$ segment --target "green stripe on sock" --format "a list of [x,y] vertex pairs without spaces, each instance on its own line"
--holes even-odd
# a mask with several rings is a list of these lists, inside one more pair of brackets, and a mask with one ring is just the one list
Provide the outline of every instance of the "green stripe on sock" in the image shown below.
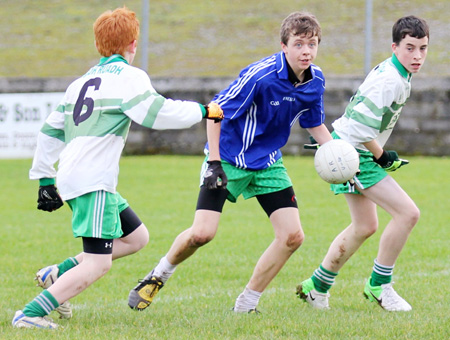
[[383,265],[378,263],[376,259],[375,258],[373,267],[373,271],[371,275],[371,283],[370,281],[371,286],[380,286],[383,284],[390,283],[392,280],[394,265],[393,266],[389,266]]
[[315,288],[318,292],[323,293],[327,293],[327,292],[331,287],[332,285],[327,284],[322,281],[318,279],[313,275],[311,278],[314,283]]
[[59,306],[59,304],[55,298],[46,289],[42,293],[37,296],[34,300],[27,304],[23,310],[24,314],[29,317],[42,317],[48,315],[51,311]]
[[337,273],[335,273],[330,271],[326,269],[321,265],[319,267],[320,271],[321,270],[330,276],[335,277],[339,274]]
[[321,293],[327,293],[330,288],[331,288],[335,281],[335,278],[338,274],[325,269],[321,264],[318,269],[316,269],[312,277],[314,284],[316,290]]

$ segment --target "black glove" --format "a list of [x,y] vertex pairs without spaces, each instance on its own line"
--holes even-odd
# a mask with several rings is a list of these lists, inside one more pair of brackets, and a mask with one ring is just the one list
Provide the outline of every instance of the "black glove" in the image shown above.
[[319,144],[314,138],[315,137],[309,136],[310,143],[308,144],[304,144],[304,149],[311,149],[315,150],[319,149],[320,145]]
[[218,189],[216,188],[226,189],[227,183],[227,178],[225,173],[222,168],[221,161],[207,161],[208,167],[204,175],[204,180],[203,184],[206,188],[211,189]]
[[63,206],[63,202],[54,185],[47,185],[45,186],[40,186],[38,193],[38,201],[37,199],[38,204],[37,208],[44,211],[51,212],[58,209]]
[[389,151],[383,150],[383,152],[381,156],[377,159],[373,156],[373,160],[388,172],[391,172],[396,170],[402,166],[410,163],[409,162],[408,160],[400,159],[396,151],[390,150]]

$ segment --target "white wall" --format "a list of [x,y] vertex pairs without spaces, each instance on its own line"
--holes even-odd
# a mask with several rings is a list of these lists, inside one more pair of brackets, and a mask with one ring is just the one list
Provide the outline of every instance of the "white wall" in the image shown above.
[[29,158],[33,157],[37,139],[37,134],[44,123],[46,118],[54,108],[56,108],[63,96],[63,92],[53,92],[51,93],[36,93],[0,94],[0,159],[11,158]]

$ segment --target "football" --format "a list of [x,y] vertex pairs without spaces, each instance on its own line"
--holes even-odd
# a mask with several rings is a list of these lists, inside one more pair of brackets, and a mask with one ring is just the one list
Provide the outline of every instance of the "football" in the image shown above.
[[319,147],[315,155],[314,162],[315,168],[320,177],[325,181],[331,184],[338,184],[348,182],[356,174],[359,169],[359,154],[353,146],[344,140],[338,139],[334,139],[323,144]]

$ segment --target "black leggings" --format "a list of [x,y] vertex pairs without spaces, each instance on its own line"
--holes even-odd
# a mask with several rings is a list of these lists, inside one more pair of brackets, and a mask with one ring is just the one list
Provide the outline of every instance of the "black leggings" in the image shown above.
[[[275,211],[281,208],[292,207],[298,208],[297,202],[293,187],[290,187],[279,191],[267,194],[256,196],[260,205],[269,217]],[[225,203],[229,191],[222,189],[208,189],[201,185],[197,203],[197,210],[209,210],[221,212]]]
[[[113,244],[113,239],[92,238],[88,237],[83,237],[83,251],[87,253],[98,254],[112,254]],[[122,238],[127,236],[139,227],[142,223],[141,221],[134,211],[129,207],[128,207],[120,213],[121,226],[123,233]]]

